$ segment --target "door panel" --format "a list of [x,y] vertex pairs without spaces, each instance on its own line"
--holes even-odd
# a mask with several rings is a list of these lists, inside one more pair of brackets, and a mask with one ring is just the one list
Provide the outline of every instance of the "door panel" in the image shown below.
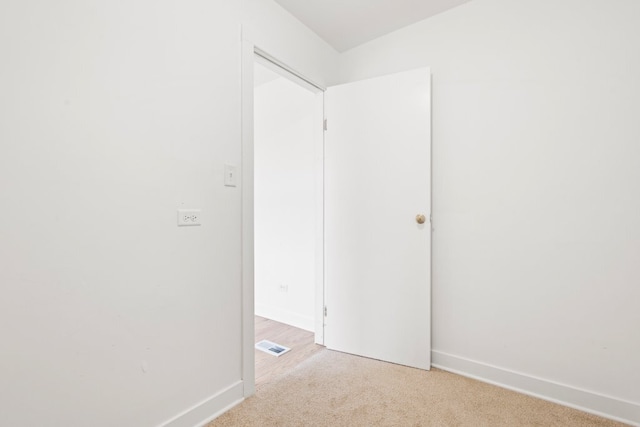
[[[324,343],[331,349],[424,369],[430,368],[430,221],[430,133],[430,70],[425,68],[328,88],[326,95],[328,129],[325,135],[325,275],[327,312]],[[427,218],[424,224],[418,224],[415,217],[421,213]]]

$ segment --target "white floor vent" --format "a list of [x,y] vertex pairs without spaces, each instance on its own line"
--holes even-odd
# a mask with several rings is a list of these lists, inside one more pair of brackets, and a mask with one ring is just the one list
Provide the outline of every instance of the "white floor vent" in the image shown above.
[[255,344],[255,348],[257,349],[278,357],[287,352],[290,351],[290,348],[277,344],[267,340],[263,340]]

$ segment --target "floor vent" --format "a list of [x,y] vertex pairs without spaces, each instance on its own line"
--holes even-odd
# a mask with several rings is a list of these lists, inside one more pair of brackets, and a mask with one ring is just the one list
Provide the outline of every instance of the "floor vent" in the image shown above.
[[277,357],[278,357],[287,352],[290,351],[290,348],[277,344],[267,340],[263,340],[255,344],[255,348]]

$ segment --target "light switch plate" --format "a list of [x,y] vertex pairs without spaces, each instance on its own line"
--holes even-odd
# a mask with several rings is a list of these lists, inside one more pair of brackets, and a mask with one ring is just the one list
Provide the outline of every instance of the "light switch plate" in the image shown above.
[[176,212],[178,212],[178,226],[196,226],[201,225],[201,211],[198,209],[180,209]]
[[237,185],[237,170],[236,166],[225,164],[224,169],[225,178],[224,179],[224,184],[225,186],[236,187]]

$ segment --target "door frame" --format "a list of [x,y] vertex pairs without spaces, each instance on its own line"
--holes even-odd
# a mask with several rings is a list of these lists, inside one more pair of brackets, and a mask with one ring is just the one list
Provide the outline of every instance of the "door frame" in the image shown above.
[[[255,393],[255,355],[254,351],[255,331],[254,323],[255,315],[255,298],[254,263],[255,259],[254,238],[254,65],[256,55],[279,68],[285,76],[309,88],[314,88],[324,94],[326,88],[310,80],[255,45],[251,40],[242,39],[241,68],[241,213],[241,264],[241,296],[242,304],[241,325],[242,371],[243,393],[245,398]],[[315,301],[314,307],[315,339],[316,344],[324,345],[324,313],[325,295],[324,272],[324,131],[322,131],[322,144],[316,144],[316,224]],[[325,117],[323,101],[322,121]]]

